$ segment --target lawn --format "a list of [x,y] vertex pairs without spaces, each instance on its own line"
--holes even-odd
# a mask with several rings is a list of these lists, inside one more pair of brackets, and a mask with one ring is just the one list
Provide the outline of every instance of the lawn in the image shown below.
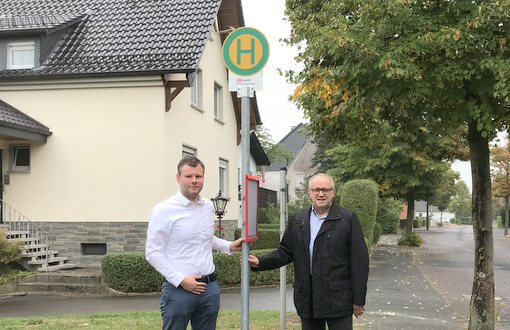
[[[122,313],[111,313],[84,315],[76,315],[41,317],[15,318],[4,318],[0,319],[0,329],[8,330],[13,329],[34,329],[43,330],[86,329],[97,330],[110,329],[157,330],[161,329],[161,316],[158,310],[154,312]],[[272,330],[280,328],[280,317],[278,311],[251,311],[249,318],[250,329]],[[240,329],[241,317],[239,311],[233,311],[225,310],[220,312],[218,318],[217,329]],[[295,313],[287,313],[287,329],[301,329],[299,318]]]

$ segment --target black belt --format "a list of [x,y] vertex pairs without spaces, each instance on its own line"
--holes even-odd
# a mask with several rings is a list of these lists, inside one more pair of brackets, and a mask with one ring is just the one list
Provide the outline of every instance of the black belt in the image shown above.
[[[217,278],[215,273],[213,273],[209,275],[204,275],[202,276],[198,279],[195,280],[198,282],[202,282],[208,284],[214,281],[216,281]],[[168,282],[165,277],[163,280],[164,282]]]
[[205,275],[201,276],[201,278],[195,280],[198,282],[202,282],[208,284],[214,281],[216,281],[216,275],[217,274],[213,273],[209,275]]

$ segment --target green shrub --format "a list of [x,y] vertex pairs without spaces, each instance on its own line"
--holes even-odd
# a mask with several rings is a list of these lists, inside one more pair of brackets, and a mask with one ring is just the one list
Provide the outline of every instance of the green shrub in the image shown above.
[[[280,240],[280,229],[267,229],[259,227],[258,232],[258,239],[250,243],[250,249],[254,250],[275,248],[279,246]],[[241,238],[241,229],[238,227],[235,231],[235,239]]]
[[153,292],[160,291],[163,278],[146,260],[144,253],[109,253],[104,256],[101,261],[102,275],[103,282],[110,287],[119,291],[128,293],[131,292]]
[[418,233],[414,232],[407,232],[402,235],[402,236],[398,241],[398,245],[411,246],[421,247],[421,246],[424,242],[424,241]]
[[418,218],[413,220],[413,228],[418,228],[425,227],[426,225],[426,219],[424,218]]
[[267,224],[259,223],[258,225],[258,229],[275,229],[279,230],[280,228],[280,224],[278,223]]
[[498,215],[496,220],[497,224],[497,227],[500,228],[504,228],[503,219],[502,221],[502,216]]
[[258,216],[259,225],[262,224],[268,224],[279,223],[280,216],[280,212],[279,205],[270,204],[266,207],[259,207],[259,218]]
[[15,261],[19,259],[23,248],[23,242],[17,239],[7,239],[4,231],[0,229],[0,275],[6,274],[10,272],[9,263]]
[[437,226],[440,227],[444,226],[443,225],[443,222],[437,222]]
[[381,226],[381,234],[395,234],[398,232],[400,224],[400,214],[402,207],[402,202],[396,199],[392,198],[386,198],[379,201],[376,219],[376,223],[379,223]]
[[372,245],[373,245],[377,244],[380,238],[381,234],[381,228],[382,228],[380,224],[376,222],[374,226],[374,231],[372,241]]
[[[225,287],[240,286],[241,276],[241,268],[240,264],[241,252],[235,252],[230,255],[214,251],[213,254],[215,269],[220,287]],[[250,286],[271,285],[279,285],[280,271],[278,268],[273,270],[257,272],[250,271]],[[293,262],[287,266],[287,270],[286,274],[287,284],[294,283],[294,271]],[[250,250],[250,254],[257,256],[263,255],[273,251],[275,249],[267,249],[265,250]]]
[[[344,184],[342,194],[341,196],[342,206],[355,212],[360,220],[364,236],[367,242],[371,243],[373,240],[374,226],[377,212],[378,196],[377,184],[371,180],[352,180]],[[368,247],[370,251],[370,243]]]

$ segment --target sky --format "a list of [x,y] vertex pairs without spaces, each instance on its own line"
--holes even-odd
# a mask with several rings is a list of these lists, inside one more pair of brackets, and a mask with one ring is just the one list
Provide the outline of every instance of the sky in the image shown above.
[[[286,81],[285,77],[279,75],[278,69],[285,71],[291,69],[298,71],[298,67],[294,60],[297,50],[283,44],[279,39],[286,38],[290,35],[290,23],[284,20],[285,0],[242,0],[243,12],[246,26],[254,28],[262,32],[268,41],[270,48],[269,60],[263,70],[263,89],[256,92],[260,115],[264,127],[269,130],[274,142],[279,142],[292,128],[302,122],[307,122],[302,113],[292,101],[287,100],[289,96],[293,94],[294,87]],[[461,180],[465,181],[470,190],[472,189],[471,172],[470,162],[455,161],[452,168],[460,173]]]
[[278,39],[288,37],[290,33],[290,23],[284,20],[285,0],[242,0],[243,12],[246,26],[256,29],[263,33],[269,43],[270,53],[268,61],[262,72],[263,76],[263,89],[256,92],[260,115],[264,127],[269,130],[274,142],[278,142],[295,126],[306,121],[303,117],[303,112],[292,102],[287,99],[294,92],[294,86],[286,82],[286,78],[278,74],[278,69],[286,70],[297,68],[294,60],[297,50],[284,45]]

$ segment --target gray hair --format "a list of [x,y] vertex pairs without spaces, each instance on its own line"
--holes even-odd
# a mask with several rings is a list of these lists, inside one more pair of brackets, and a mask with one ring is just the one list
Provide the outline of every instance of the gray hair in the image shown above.
[[331,182],[331,187],[334,188],[335,188],[335,186],[334,181],[332,177],[324,173],[320,173],[313,175],[309,180],[308,188],[311,188],[311,184],[312,180],[318,176],[325,176],[329,178]]

